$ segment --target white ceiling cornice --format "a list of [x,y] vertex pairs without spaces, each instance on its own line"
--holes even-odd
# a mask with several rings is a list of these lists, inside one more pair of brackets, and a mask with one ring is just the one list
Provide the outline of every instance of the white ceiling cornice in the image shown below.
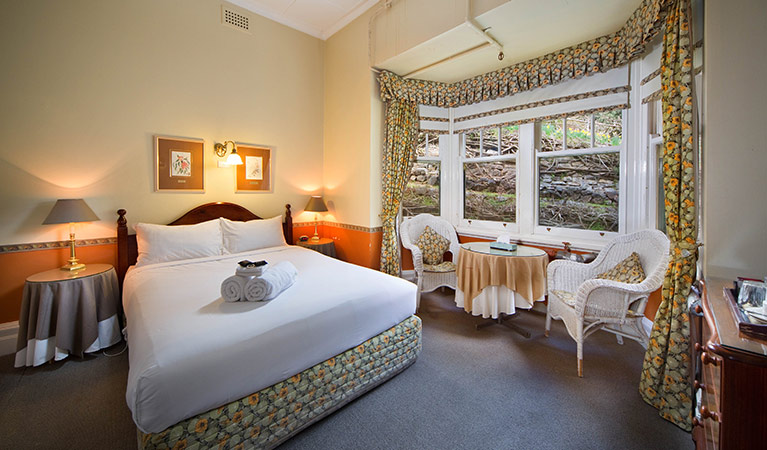
[[334,34],[339,31],[354,20],[363,14],[369,9],[377,4],[380,0],[367,0],[350,11],[344,16],[339,19],[336,23],[324,30],[320,39],[326,40]]
[[282,1],[278,8],[274,0],[227,0],[228,2],[264,17],[320,39],[325,40],[377,4],[379,0],[368,0],[355,2],[332,0],[311,0],[327,14],[322,17],[312,17],[313,21],[308,20],[305,16],[296,13],[301,7],[293,7],[297,0]]

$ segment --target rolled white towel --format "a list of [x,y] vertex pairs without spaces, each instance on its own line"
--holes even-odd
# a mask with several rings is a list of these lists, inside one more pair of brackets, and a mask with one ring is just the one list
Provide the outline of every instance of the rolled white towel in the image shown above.
[[233,275],[224,280],[221,286],[221,297],[227,302],[236,302],[244,299],[244,290],[247,283],[251,277],[246,277],[235,275]]
[[257,301],[270,300],[276,297],[283,291],[288,288],[295,282],[297,275],[297,270],[292,263],[286,261],[273,265],[259,277],[255,277],[248,281],[244,288],[244,296],[247,301]]

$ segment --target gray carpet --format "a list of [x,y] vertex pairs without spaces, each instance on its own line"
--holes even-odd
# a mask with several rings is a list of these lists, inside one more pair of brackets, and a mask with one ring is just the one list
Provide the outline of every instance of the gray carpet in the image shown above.
[[[499,325],[475,331],[474,324],[483,321],[456,308],[450,295],[435,293],[424,295],[419,315],[423,320],[423,351],[415,364],[401,374],[285,443],[280,449],[482,449],[693,449],[690,435],[660,418],[656,410],[642,402],[637,390],[644,350],[631,340],[619,346],[612,335],[597,332],[585,344],[585,378],[576,376],[575,345],[560,322],[555,322],[549,339],[543,336],[544,317],[523,311],[514,322],[533,332],[528,340]],[[12,369],[12,356],[0,357],[0,449],[136,449],[136,434],[124,397],[127,374],[127,354],[112,358],[97,355],[84,360],[70,359],[32,369]]]

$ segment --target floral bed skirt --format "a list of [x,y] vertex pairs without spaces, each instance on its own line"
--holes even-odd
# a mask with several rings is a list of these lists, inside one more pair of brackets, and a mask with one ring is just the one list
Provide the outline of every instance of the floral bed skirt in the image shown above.
[[159,433],[146,434],[138,431],[139,449],[235,449],[274,448],[304,428],[397,374],[414,362],[421,349],[421,319],[413,315],[391,328],[353,348],[262,390],[218,408],[180,422]]

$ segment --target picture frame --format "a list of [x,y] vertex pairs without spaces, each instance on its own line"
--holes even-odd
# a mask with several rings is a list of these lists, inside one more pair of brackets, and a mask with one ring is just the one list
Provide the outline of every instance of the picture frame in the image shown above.
[[204,193],[204,140],[195,138],[183,138],[167,136],[154,135],[155,188],[155,192],[171,192]]
[[235,192],[240,193],[273,192],[273,155],[272,148],[268,147],[249,144],[236,143],[237,152],[243,160],[243,164],[236,166],[235,175]]

